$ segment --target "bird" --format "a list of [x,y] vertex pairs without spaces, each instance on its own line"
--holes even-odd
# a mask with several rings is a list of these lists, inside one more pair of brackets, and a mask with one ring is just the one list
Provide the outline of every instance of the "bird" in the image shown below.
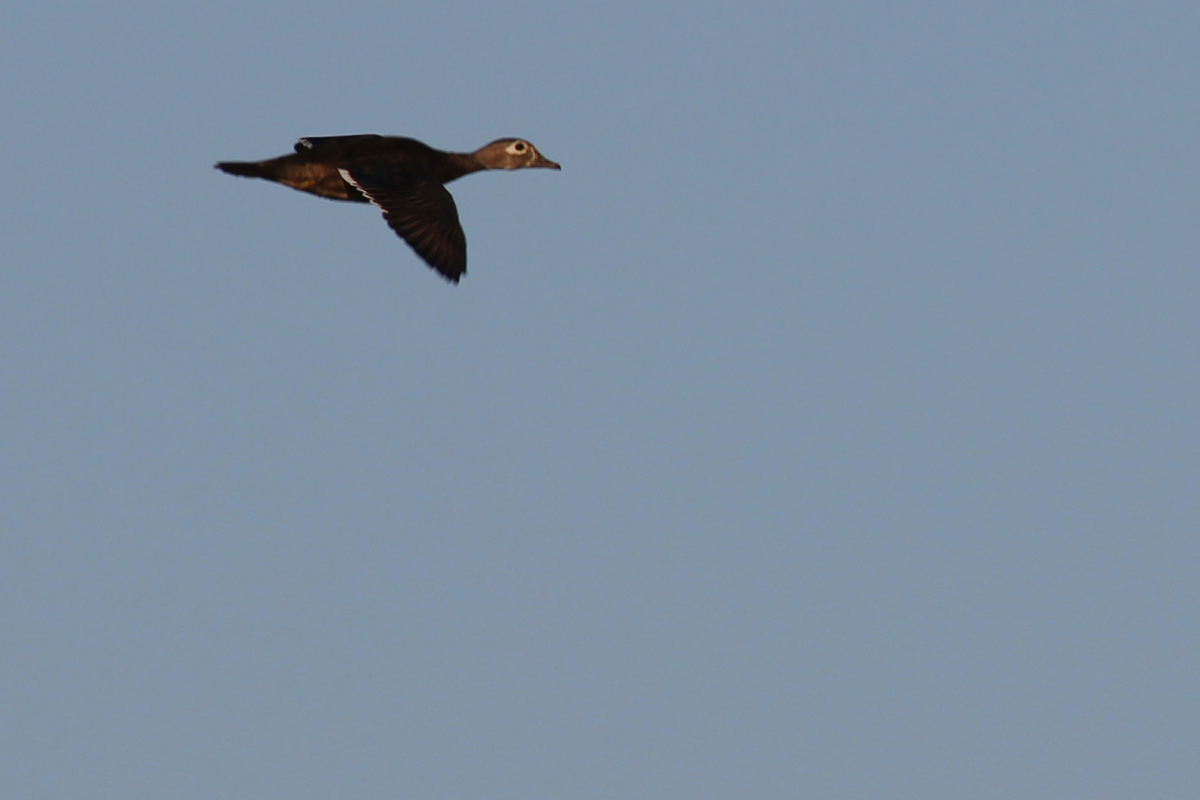
[[215,163],[215,168],[231,175],[266,179],[324,198],[342,201],[370,203],[382,209],[384,221],[433,269],[453,285],[466,273],[466,241],[453,197],[443,185],[478,170],[541,168],[561,170],[561,165],[542,156],[533,144],[521,138],[499,138],[470,153],[440,151],[412,138],[369,134],[299,138],[291,154],[255,162],[228,161]]

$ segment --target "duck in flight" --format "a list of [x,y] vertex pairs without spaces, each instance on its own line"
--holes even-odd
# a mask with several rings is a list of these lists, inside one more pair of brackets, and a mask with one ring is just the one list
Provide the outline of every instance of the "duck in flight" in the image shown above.
[[452,195],[443,185],[469,173],[489,169],[549,168],[559,170],[560,165],[543,157],[532,144],[523,139],[501,138],[471,153],[442,152],[413,139],[369,134],[361,135],[301,138],[295,146],[295,153],[257,162],[219,162],[214,167],[232,175],[268,179],[318,196],[336,200],[372,203],[381,209],[386,223],[425,261],[451,283],[457,283],[466,271],[466,242]]

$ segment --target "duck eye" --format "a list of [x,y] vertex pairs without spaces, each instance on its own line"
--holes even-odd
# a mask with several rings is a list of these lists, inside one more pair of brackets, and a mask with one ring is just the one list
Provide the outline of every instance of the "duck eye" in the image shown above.
[[514,150],[517,152],[523,152],[527,149],[525,143],[521,142],[518,142],[514,144]]

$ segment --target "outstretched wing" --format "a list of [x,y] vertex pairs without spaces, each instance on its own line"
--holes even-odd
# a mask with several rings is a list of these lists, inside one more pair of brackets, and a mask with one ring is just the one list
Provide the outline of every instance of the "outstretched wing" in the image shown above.
[[351,168],[338,170],[342,177],[382,210],[385,221],[427,263],[452,283],[457,283],[466,270],[466,243],[453,198],[442,184],[428,177],[415,177],[396,170],[363,170]]

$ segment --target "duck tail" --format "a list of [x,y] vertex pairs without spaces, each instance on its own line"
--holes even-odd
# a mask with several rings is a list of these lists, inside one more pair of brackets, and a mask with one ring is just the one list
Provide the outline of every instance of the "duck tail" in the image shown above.
[[368,202],[364,196],[345,182],[336,167],[331,164],[310,161],[307,156],[290,155],[256,162],[217,162],[215,168],[232,175],[253,178],[260,178],[280,183],[305,192],[330,199],[357,202]]
[[253,177],[275,179],[274,170],[267,169],[265,162],[217,162],[214,167],[228,174],[245,177]]

